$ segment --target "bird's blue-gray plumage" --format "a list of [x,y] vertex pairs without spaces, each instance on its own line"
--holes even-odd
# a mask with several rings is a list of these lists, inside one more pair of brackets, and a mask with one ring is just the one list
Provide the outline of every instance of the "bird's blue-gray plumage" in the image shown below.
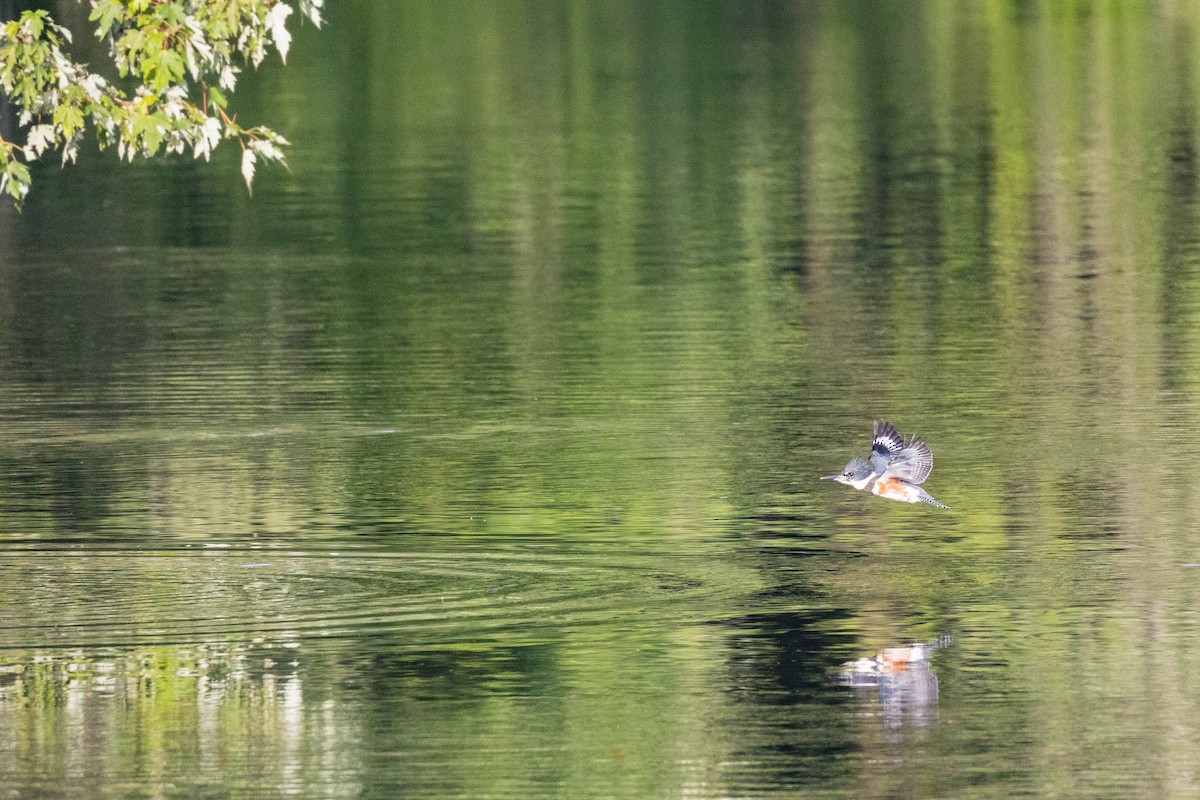
[[871,461],[875,471],[882,477],[895,477],[914,484],[921,484],[928,478],[933,466],[933,456],[926,443],[915,435],[906,442],[891,424],[885,421],[876,420],[874,426]]
[[846,466],[843,471],[843,475],[853,481],[861,480],[870,476],[876,472],[870,463],[861,458],[853,458]]

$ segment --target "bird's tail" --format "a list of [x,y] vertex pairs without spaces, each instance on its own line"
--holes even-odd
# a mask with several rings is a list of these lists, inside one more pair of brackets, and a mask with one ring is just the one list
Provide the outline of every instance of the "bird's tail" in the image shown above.
[[921,501],[942,509],[949,509],[950,507],[937,501],[922,488],[920,496]]

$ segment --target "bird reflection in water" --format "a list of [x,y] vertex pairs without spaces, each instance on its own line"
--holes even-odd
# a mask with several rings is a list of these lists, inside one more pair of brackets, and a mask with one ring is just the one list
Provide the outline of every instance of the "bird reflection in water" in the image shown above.
[[858,694],[877,693],[881,717],[886,727],[893,728],[908,726],[924,726],[936,721],[938,704],[938,679],[931,667],[930,656],[949,642],[949,637],[942,637],[937,642],[885,648],[872,658],[863,658],[843,664],[838,676],[839,684],[854,688]]

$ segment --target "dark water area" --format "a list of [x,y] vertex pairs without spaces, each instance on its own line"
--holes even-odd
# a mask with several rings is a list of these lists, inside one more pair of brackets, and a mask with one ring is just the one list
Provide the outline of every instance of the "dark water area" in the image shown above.
[[[332,3],[326,29],[300,28],[288,62],[245,76],[234,101],[240,119],[272,125],[292,141],[288,170],[261,171],[248,198],[232,151],[205,162],[117,163],[109,154],[83,153],[78,168],[41,167],[24,213],[0,212],[0,796],[18,798],[976,797],[1182,798],[1200,795],[1200,503],[1190,485],[1191,450],[1200,433],[1200,229],[1197,179],[1200,14],[1190,4],[994,3],[365,3]],[[925,488],[951,510],[895,503],[817,479],[868,453],[873,418],[925,437],[937,459]]]

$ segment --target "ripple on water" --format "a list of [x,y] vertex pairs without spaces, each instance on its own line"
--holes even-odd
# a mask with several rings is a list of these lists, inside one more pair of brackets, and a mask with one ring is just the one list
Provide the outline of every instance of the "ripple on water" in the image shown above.
[[276,641],[358,637],[382,633],[411,638],[413,645],[514,635],[536,637],[542,631],[604,623],[642,625],[665,621],[701,621],[732,598],[754,590],[743,571],[707,557],[685,558],[665,553],[611,554],[595,552],[549,552],[534,548],[417,550],[244,548],[182,548],[152,551],[116,546],[106,548],[34,545],[5,551],[0,558],[0,612],[7,621],[0,633],[0,649],[130,646],[261,639]]

